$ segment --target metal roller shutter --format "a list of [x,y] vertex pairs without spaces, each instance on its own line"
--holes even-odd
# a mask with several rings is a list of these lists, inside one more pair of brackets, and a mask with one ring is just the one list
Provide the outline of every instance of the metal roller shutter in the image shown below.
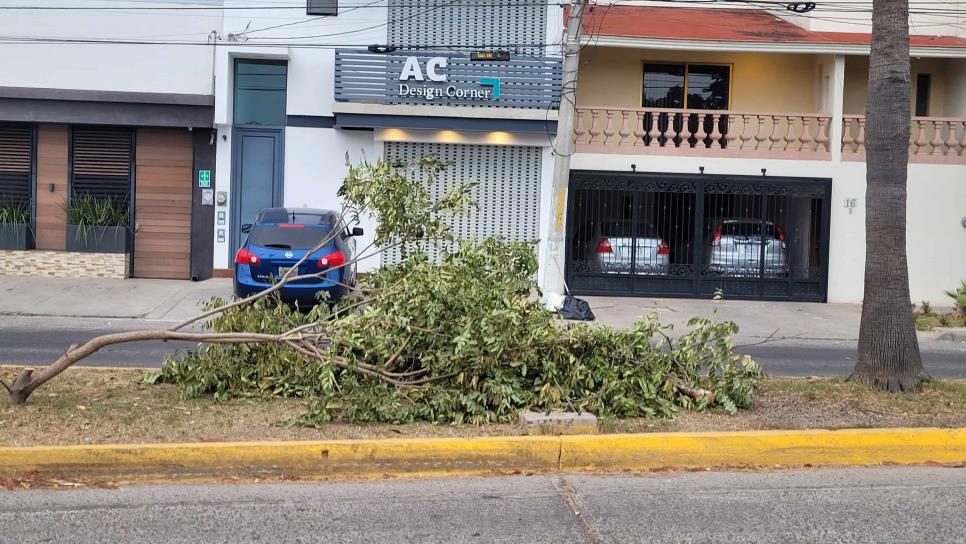
[[125,200],[130,196],[134,141],[133,132],[126,129],[94,128],[73,128],[72,132],[71,145],[71,186],[73,194],[89,194],[97,196],[111,196]]
[[31,193],[33,161],[33,128],[29,126],[0,124],[0,200],[11,200],[24,203],[29,203],[31,199]]
[[547,4],[539,2],[522,3],[517,0],[425,0],[418,2],[411,0],[389,0],[388,44],[402,47],[423,46],[448,46],[486,47],[525,54],[538,54],[542,53],[546,32]]
[[[438,198],[461,183],[474,182],[479,183],[474,198],[479,208],[466,214],[452,218],[449,223],[458,239],[481,240],[490,237],[500,237],[508,240],[535,242],[539,239],[539,203],[542,163],[540,147],[471,145],[393,142],[386,142],[385,147],[385,158],[416,162],[421,156],[430,155],[452,163],[430,187],[431,194]],[[401,261],[401,252],[397,249],[388,251],[383,258],[384,263],[392,265]],[[440,246],[419,248],[435,259],[446,246]]]

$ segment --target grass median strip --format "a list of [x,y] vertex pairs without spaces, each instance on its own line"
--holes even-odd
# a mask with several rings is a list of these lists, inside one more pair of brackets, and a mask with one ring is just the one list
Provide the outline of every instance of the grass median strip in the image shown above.
[[[464,426],[413,424],[406,425],[329,423],[319,428],[287,427],[279,424],[299,412],[305,401],[298,399],[245,400],[219,403],[207,397],[182,402],[174,386],[142,384],[142,370],[75,368],[33,396],[25,406],[15,408],[0,404],[0,446],[78,445],[83,444],[142,444],[256,441],[286,441],[409,438],[457,438],[518,435],[522,431],[514,425]],[[756,395],[756,406],[732,416],[722,411],[682,412],[674,419],[604,420],[601,430],[611,433],[683,432],[765,430],[774,429],[918,427],[966,427],[966,381],[936,381],[929,384],[922,395],[895,395],[873,392],[837,379],[767,378]],[[17,374],[18,367],[0,367],[0,377],[8,378]]]

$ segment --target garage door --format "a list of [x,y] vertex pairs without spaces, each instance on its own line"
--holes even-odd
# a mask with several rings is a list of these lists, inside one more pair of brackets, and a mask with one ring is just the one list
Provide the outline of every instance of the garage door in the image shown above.
[[185,130],[171,129],[139,129],[137,135],[135,197],[134,276],[142,278],[188,279],[190,275],[190,246],[193,151],[191,134]]
[[604,172],[572,172],[568,212],[567,281],[574,293],[649,296],[711,297],[718,293],[726,298],[825,301],[827,280],[830,181],[818,179]]
[[[385,157],[413,163],[423,156],[432,156],[452,164],[434,182],[424,179],[434,197],[438,198],[461,183],[472,182],[479,183],[473,195],[478,207],[467,214],[453,218],[448,222],[458,239],[481,240],[492,236],[514,241],[537,241],[539,237],[539,206],[541,171],[541,147],[501,146],[387,142],[385,148]],[[427,253],[436,259],[442,250],[451,248],[447,243],[417,248]],[[386,253],[383,258],[385,264],[399,263],[403,252],[397,249]]]

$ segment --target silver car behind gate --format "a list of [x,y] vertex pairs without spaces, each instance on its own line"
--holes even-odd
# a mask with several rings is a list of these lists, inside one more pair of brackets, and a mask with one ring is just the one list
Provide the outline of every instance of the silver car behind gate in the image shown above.
[[608,221],[598,223],[595,235],[587,240],[588,246],[584,248],[585,255],[592,255],[601,272],[616,274],[659,275],[668,273],[670,258],[670,246],[659,234],[655,226],[645,223],[633,223],[629,221]]
[[727,219],[719,221],[710,237],[706,260],[708,273],[731,277],[773,277],[784,277],[788,276],[787,249],[784,234],[773,222],[750,219]]

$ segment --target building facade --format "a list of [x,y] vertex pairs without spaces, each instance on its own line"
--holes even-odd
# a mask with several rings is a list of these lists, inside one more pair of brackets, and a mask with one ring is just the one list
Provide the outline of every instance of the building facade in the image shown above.
[[[0,126],[22,135],[28,158],[19,159],[31,181],[2,192],[29,202],[36,234],[27,251],[12,252],[5,261],[19,273],[46,273],[38,267],[54,258],[80,259],[65,240],[71,231],[61,208],[84,196],[82,156],[106,168],[108,157],[127,166],[114,165],[116,201],[126,203],[130,217],[129,240],[122,252],[101,255],[115,265],[101,275],[195,279],[230,275],[243,226],[263,207],[300,206],[339,209],[338,189],[346,172],[346,160],[411,159],[430,153],[454,164],[433,187],[442,192],[458,181],[474,181],[479,209],[452,222],[457,235],[468,238],[494,236],[536,242],[542,237],[541,210],[547,207],[561,73],[558,45],[562,29],[562,11],[558,5],[507,1],[460,1],[290,2],[267,9],[242,0],[198,0],[190,2],[102,2],[93,10],[17,11],[17,18],[0,21],[4,35],[26,34],[43,39],[3,44],[3,75],[0,81]],[[400,258],[390,252],[359,264],[363,272]],[[85,140],[92,151],[84,156],[73,147],[90,129],[103,139]],[[368,246],[374,228],[363,219],[366,235],[358,244]],[[52,179],[51,155],[56,154],[59,179]],[[155,160],[161,177],[151,178]]]
[[[83,10],[35,11],[36,2],[10,3],[25,9],[6,9],[0,19],[0,30],[7,38],[0,46],[0,196],[5,211],[25,210],[26,225],[18,229],[6,225],[0,257],[4,274],[98,277],[205,278],[211,275],[210,259],[198,249],[211,245],[200,193],[193,181],[199,171],[213,169],[212,124],[213,110],[211,49],[203,46],[117,44],[118,40],[150,35],[196,33],[202,42],[211,29],[211,19],[136,15],[124,10]],[[114,221],[122,226],[114,230],[77,228],[100,214],[122,215]],[[84,3],[66,2],[71,9]],[[131,4],[114,2],[119,9]]]
[[[9,1],[26,9],[4,11],[0,27],[0,150],[0,199],[28,207],[29,236],[11,241],[0,232],[0,273],[194,279],[230,275],[242,228],[261,208],[278,205],[340,208],[336,194],[349,160],[412,159],[430,153],[454,164],[432,188],[441,192],[459,181],[476,181],[479,208],[451,225],[464,239],[491,236],[538,242],[541,286],[560,278],[577,294],[682,296],[854,302],[862,300],[865,227],[864,113],[870,36],[868,22],[848,4],[839,16],[814,17],[777,8],[697,7],[656,2],[595,2],[586,9],[576,91],[575,146],[568,189],[558,202],[552,180],[562,65],[560,49],[566,13],[558,3],[503,0],[352,1],[316,0],[259,6],[245,0],[154,2],[57,0],[60,10],[34,10],[38,2]],[[913,299],[940,303],[966,273],[966,43],[962,29],[945,18],[913,11],[913,116],[909,176],[909,264]],[[92,244],[71,225],[77,212],[64,209],[86,200],[110,200],[127,211],[123,244]],[[360,264],[364,272],[400,258],[391,251]],[[564,244],[546,243],[558,223],[565,225]],[[369,245],[374,225],[364,219],[361,246]]]
[[[333,9],[338,15],[247,36],[234,45],[219,48],[216,62],[215,125],[219,133],[216,191],[228,201],[216,210],[214,269],[227,274],[239,241],[240,224],[251,220],[258,209],[274,205],[340,208],[336,194],[346,172],[346,158],[353,162],[389,157],[412,161],[429,153],[453,164],[431,188],[443,192],[460,180],[478,183],[474,196],[480,208],[452,222],[457,235],[464,238],[500,237],[528,241],[541,240],[541,209],[545,208],[553,162],[550,142],[555,131],[562,62],[555,46],[563,29],[560,7],[542,3],[433,1],[417,3],[395,0]],[[264,101],[265,70],[276,69],[272,85],[277,103],[272,120],[251,118],[243,102],[249,89]],[[271,10],[251,11],[252,29],[300,22],[306,14],[284,15]],[[392,251],[359,264],[362,272],[400,258]],[[358,28],[367,30],[329,39],[330,47],[317,47],[322,36]],[[374,225],[362,222],[367,235],[358,244],[368,246]],[[499,59],[474,53],[505,53]],[[285,42],[285,47],[265,46],[265,42]],[[257,188],[270,176],[272,188]],[[257,66],[259,76],[249,74]]]
[[[712,297],[845,302],[862,301],[865,246],[865,104],[870,36],[866,20],[834,25],[785,10],[677,7],[645,2],[632,5],[603,3],[587,10],[577,87],[576,152],[571,159],[566,248],[558,254],[569,288],[577,293]],[[930,28],[930,35],[912,35],[913,112],[908,191],[908,249],[912,300],[949,305],[943,292],[958,285],[966,272],[966,41],[957,27],[943,27],[914,15],[912,22]]]

